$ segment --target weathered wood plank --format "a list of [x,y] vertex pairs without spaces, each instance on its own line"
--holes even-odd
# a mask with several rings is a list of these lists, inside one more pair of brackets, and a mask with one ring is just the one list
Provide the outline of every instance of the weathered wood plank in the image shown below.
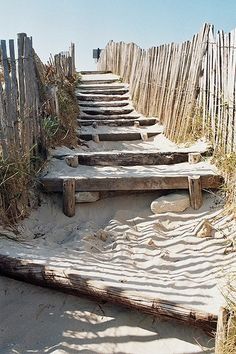
[[[126,152],[102,152],[78,153],[72,156],[78,157],[79,164],[94,166],[92,165],[105,166],[123,166],[146,165],[167,165],[180,163],[188,161],[188,152],[177,152],[141,151],[128,151]],[[65,154],[60,156],[55,155],[54,157],[61,159],[66,158]],[[209,153],[206,150],[205,154]]]
[[[153,176],[150,172],[150,176],[141,176],[137,175],[131,176],[125,176],[117,177],[115,174],[111,175],[95,177],[94,176],[88,177],[79,176],[75,177],[76,191],[94,191],[137,190],[151,190],[174,189],[189,189],[188,176],[180,176],[176,175],[168,176]],[[63,178],[45,176],[40,179],[41,184],[45,192],[62,192]],[[223,180],[221,176],[211,175],[203,175],[201,179],[202,188],[219,188],[222,184]]]
[[134,110],[131,106],[131,108],[109,108],[104,107],[100,108],[92,107],[89,108],[81,107],[81,114],[87,114],[92,116],[101,115],[109,116],[116,115],[124,115],[132,113]]
[[[97,136],[98,134],[100,142],[101,141],[131,141],[138,140],[142,139],[142,133],[136,132],[124,132],[120,133],[96,133]],[[79,138],[84,140],[86,141],[93,140],[93,136],[94,134],[83,133],[79,133],[78,136]],[[148,132],[146,133],[148,137],[149,138],[155,136],[161,133],[160,129],[155,132]]]
[[154,117],[153,119],[147,118],[140,119],[132,118],[128,118],[124,119],[122,118],[118,120],[113,119],[109,120],[105,119],[96,120],[96,122],[94,119],[88,120],[90,119],[79,119],[77,120],[80,125],[83,126],[92,126],[95,121],[97,125],[119,126],[133,126],[136,121],[138,121],[140,126],[149,126],[153,125],[157,123],[157,121]]

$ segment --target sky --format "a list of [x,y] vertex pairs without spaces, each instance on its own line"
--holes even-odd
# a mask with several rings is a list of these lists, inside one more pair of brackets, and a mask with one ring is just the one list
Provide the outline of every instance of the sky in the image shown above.
[[96,69],[96,65],[92,57],[92,48],[104,48],[109,40],[129,42],[134,42],[143,48],[147,48],[170,42],[181,42],[191,38],[202,26],[206,22],[214,24],[216,30],[222,29],[228,32],[236,27],[236,0],[6,0],[0,0],[0,39],[16,38],[17,33],[24,32],[33,37],[34,49],[45,63],[50,54],[55,54],[68,49],[71,42],[75,42],[76,50],[76,62],[77,70],[86,70]]

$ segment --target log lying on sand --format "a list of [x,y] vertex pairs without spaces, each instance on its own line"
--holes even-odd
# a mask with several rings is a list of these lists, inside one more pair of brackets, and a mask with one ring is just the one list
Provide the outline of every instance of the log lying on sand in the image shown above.
[[37,256],[23,257],[18,255],[13,257],[5,254],[0,254],[0,274],[8,276],[38,285],[49,287],[75,295],[83,295],[98,299],[101,301],[108,301],[134,309],[139,310],[151,315],[158,316],[163,316],[170,320],[175,320],[199,327],[211,334],[216,330],[217,316],[213,314],[185,307],[177,303],[159,299],[155,297],[145,297],[138,291],[127,291],[122,283],[115,286],[106,286],[106,279],[91,279],[87,276],[82,275],[80,270],[68,266],[66,260],[64,265],[60,263],[59,265],[52,264],[44,259],[39,260]]

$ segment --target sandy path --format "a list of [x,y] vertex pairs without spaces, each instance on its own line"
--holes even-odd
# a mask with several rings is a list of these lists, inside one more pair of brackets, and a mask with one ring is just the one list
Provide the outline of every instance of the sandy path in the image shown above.
[[115,353],[124,354],[194,354],[214,354],[213,350],[203,351],[200,345],[210,348],[214,346],[214,341],[206,336],[200,330],[170,323],[163,320],[159,320],[143,314],[106,303],[100,303],[72,296],[2,277],[0,277],[0,354],[48,353],[53,354],[65,354],[88,353],[110,354]]

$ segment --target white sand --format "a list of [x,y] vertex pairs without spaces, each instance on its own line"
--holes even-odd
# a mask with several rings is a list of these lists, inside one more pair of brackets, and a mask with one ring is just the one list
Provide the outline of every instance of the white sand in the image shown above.
[[[159,196],[160,192],[115,197],[104,199],[94,203],[77,205],[75,217],[69,218],[62,214],[61,195],[44,197],[41,207],[33,211],[30,217],[22,222],[20,226],[21,234],[16,237],[22,241],[17,243],[1,236],[0,253],[29,259],[58,268],[66,267],[71,272],[79,270],[82,277],[89,277],[91,284],[117,287],[126,294],[132,293],[147,298],[158,298],[175,302],[192,309],[218,314],[219,306],[225,303],[220,290],[227,273],[235,264],[235,253],[224,253],[235,233],[235,222],[231,216],[224,215],[222,205],[214,195],[205,193],[203,206],[197,212],[190,208],[181,214],[171,213],[153,215],[150,209],[151,202]],[[153,322],[151,317],[108,304],[101,304],[8,280],[3,278],[0,295],[1,307],[0,354],[42,353],[73,354],[78,352],[91,353],[142,353],[177,354],[206,353],[195,341],[197,340],[204,346],[213,347],[213,343],[202,332],[183,325],[158,320]],[[62,148],[52,151],[59,154],[80,151],[107,151],[141,150],[146,149],[154,151],[204,151],[207,143],[200,141],[191,147],[183,146],[178,147],[161,134],[147,141],[129,142],[109,142],[99,143],[89,142],[89,148],[83,147],[73,150]],[[113,174],[128,175],[134,170],[141,175],[151,173],[167,173],[163,167],[92,167],[80,166],[76,169],[69,168],[64,162],[53,159],[48,167],[50,173],[62,176],[80,171],[80,175],[106,175]],[[209,220],[213,227],[213,238],[197,238],[196,233],[203,220]],[[194,174],[196,166],[180,164],[177,169],[184,174]],[[212,166],[204,162],[199,165],[204,173],[212,172]],[[177,170],[175,166],[168,166],[168,173],[175,175]],[[100,238],[102,229],[105,234],[105,239]]]
[[201,346],[210,348],[214,347],[214,340],[204,335],[204,333],[197,329],[171,323],[142,314],[136,311],[132,311],[106,303],[91,301],[35,286],[2,277],[0,281],[0,354],[7,354],[45,353],[56,354],[97,353],[102,354],[123,353],[134,354],[194,354],[213,354],[214,350],[204,351]]

